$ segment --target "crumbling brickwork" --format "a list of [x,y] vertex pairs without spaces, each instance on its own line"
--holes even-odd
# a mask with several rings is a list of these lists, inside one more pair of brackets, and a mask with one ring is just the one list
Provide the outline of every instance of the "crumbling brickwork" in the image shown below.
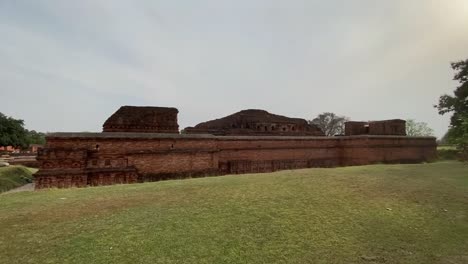
[[406,136],[406,121],[399,119],[391,119],[393,120],[371,121],[369,122],[351,121],[345,123],[345,136],[360,135],[387,135]]
[[328,167],[382,163],[416,163],[435,159],[436,143],[434,137],[404,137],[405,124],[403,120],[390,120],[378,122],[347,122],[346,127],[346,136],[336,137],[325,137],[320,129],[302,119],[274,115],[262,110],[245,110],[224,118],[199,124],[194,128],[185,129],[187,134],[178,134],[177,109],[173,108],[143,107],[130,107],[126,106],[121,108],[105,122],[103,133],[56,133],[47,135],[47,145],[38,152],[39,171],[35,175],[36,189],[79,187],[117,184],[214,175],[267,172],[290,169],[318,167]]
[[58,133],[48,135],[46,147],[39,152],[40,169],[36,176],[36,189],[55,187],[78,187],[150,181],[168,179],[214,175],[266,172],[289,169],[317,167],[330,167],[379,163],[416,163],[435,159],[435,138],[429,137],[380,136],[306,137],[262,136],[229,136],[128,133]]
[[250,109],[241,111],[226,117],[201,123],[195,126],[184,129],[185,133],[190,134],[202,134],[225,135],[255,135],[262,136],[266,135],[285,136],[324,136],[324,134],[316,125],[308,123],[305,119],[293,118],[272,114],[264,110]]
[[127,106],[123,106],[106,120],[103,126],[103,132],[129,132],[152,133],[179,133],[177,117],[178,111],[176,108],[160,107],[149,107]]
[[345,134],[346,136],[357,135],[362,135],[369,134],[369,129],[368,122],[353,121],[349,121],[345,123]]
[[369,134],[372,135],[396,135],[405,136],[406,134],[406,122],[405,120],[397,119],[392,119],[394,120],[373,121],[369,122]]
[[37,189],[56,187],[60,188],[108,185],[118,183],[132,183],[137,182],[137,170],[132,166],[128,166],[126,157],[111,155],[97,155],[98,151],[96,147],[81,148],[69,147],[65,145],[63,147],[52,148],[47,148],[39,150],[37,159],[40,165],[40,169],[35,175]]

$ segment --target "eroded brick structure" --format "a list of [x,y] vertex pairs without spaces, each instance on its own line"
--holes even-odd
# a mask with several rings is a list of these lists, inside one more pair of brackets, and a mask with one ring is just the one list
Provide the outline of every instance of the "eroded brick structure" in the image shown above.
[[193,127],[189,127],[184,130],[188,134],[210,134],[223,136],[228,135],[254,135],[263,136],[267,135],[284,136],[324,136],[324,134],[316,125],[310,124],[304,119],[287,117],[273,114],[263,110],[251,109],[241,111],[226,117],[201,123]]
[[179,133],[177,117],[178,111],[176,108],[160,107],[147,107],[127,106],[123,106],[106,120],[103,126],[103,132],[122,132],[167,133]]
[[289,169],[316,167],[329,167],[378,163],[414,163],[428,161],[435,157],[435,137],[411,137],[390,135],[365,135],[334,137],[312,136],[258,136],[222,136],[203,134],[134,133],[105,132],[103,133],[56,133],[47,135],[47,144],[39,153],[40,170],[36,175],[36,189],[54,187],[77,187],[149,181],[198,176],[266,172]]
[[367,122],[355,121],[350,121],[345,123],[345,136],[358,135],[389,135],[406,136],[406,121],[399,119],[391,119],[393,120],[371,121]]

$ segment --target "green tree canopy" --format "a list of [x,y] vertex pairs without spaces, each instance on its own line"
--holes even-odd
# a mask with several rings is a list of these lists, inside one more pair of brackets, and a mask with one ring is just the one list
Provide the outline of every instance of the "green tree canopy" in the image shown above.
[[24,148],[28,146],[27,137],[27,132],[24,126],[24,121],[19,119],[15,119],[11,117],[8,117],[0,112],[0,146],[7,146],[22,147]]
[[27,132],[27,140],[28,144],[37,144],[44,145],[46,141],[45,138],[45,134],[41,132],[38,132],[34,130],[32,130]]
[[452,113],[450,125],[451,126],[447,135],[448,141],[454,143],[460,151],[463,159],[468,160],[468,59],[450,64],[455,72],[454,78],[459,84],[456,88],[453,95],[443,95],[439,98],[439,102],[436,106],[440,114]]
[[451,64],[452,69],[456,72],[453,79],[459,83],[455,90],[453,95],[447,95],[447,94],[440,96],[438,105],[434,106],[439,110],[439,114],[443,115],[448,113],[452,113],[450,125],[455,128],[462,124],[464,118],[468,117],[468,59],[452,63]]
[[16,147],[27,148],[31,144],[45,144],[45,135],[44,133],[33,131],[35,130],[29,131],[24,128],[24,121],[20,119],[16,119],[12,117],[7,116],[0,112],[0,146],[12,146]]

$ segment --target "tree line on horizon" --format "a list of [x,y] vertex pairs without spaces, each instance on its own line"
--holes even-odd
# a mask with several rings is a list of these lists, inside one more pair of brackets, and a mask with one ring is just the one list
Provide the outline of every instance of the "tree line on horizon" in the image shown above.
[[42,145],[45,144],[45,134],[34,130],[29,130],[24,127],[24,120],[16,119],[12,117],[7,116],[0,112],[0,146],[12,146],[16,148],[20,148],[24,149],[28,148],[32,144],[38,144]]

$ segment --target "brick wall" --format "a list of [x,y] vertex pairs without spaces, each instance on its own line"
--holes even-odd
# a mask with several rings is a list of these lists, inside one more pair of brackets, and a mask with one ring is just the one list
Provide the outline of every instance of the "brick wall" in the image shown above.
[[385,135],[402,136],[406,136],[406,121],[399,119],[394,119],[390,120],[386,120],[365,122],[357,121],[351,121],[345,122],[345,136],[360,135]]
[[252,137],[248,136],[224,137],[205,135],[179,135],[132,133],[57,133],[48,136],[45,148],[38,153],[40,169],[36,176],[36,188],[63,187],[78,187],[159,180],[166,179],[212,175],[265,172],[289,169],[316,167],[329,167],[378,163],[414,163],[432,160],[435,156],[435,138],[422,138],[391,136],[312,137]]

